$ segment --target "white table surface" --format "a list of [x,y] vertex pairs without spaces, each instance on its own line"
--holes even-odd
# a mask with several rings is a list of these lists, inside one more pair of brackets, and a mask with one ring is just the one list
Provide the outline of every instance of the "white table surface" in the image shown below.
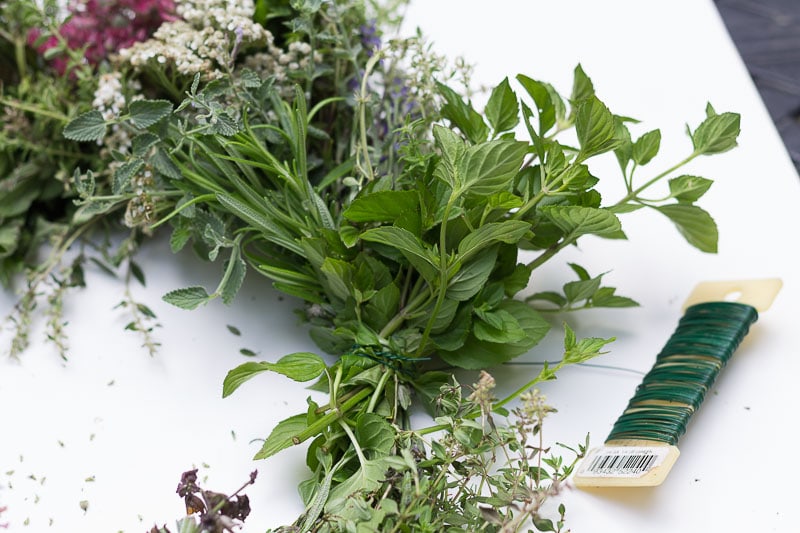
[[[682,301],[699,280],[781,277],[785,286],[771,310],[764,313],[715,386],[679,444],[682,454],[664,485],[653,489],[569,491],[564,495],[569,525],[575,533],[797,531],[800,515],[794,483],[800,478],[800,464],[794,452],[799,398],[794,389],[800,368],[796,337],[800,273],[794,232],[800,227],[798,177],[711,0],[635,1],[440,0],[414,3],[408,13],[408,29],[418,24],[436,42],[436,50],[451,57],[462,54],[475,65],[475,83],[491,84],[520,72],[551,83],[569,95],[573,67],[580,62],[611,111],[643,120],[636,133],[662,128],[662,153],[649,167],[663,170],[692,150],[683,123],[700,124],[707,100],[718,110],[742,113],[740,147],[724,155],[697,159],[685,171],[716,180],[701,204],[714,215],[720,230],[719,254],[702,254],[687,245],[668,221],[656,213],[640,211],[622,218],[629,241],[586,239],[537,273],[529,290],[554,289],[571,277],[566,261],[577,261],[594,273],[609,271],[604,281],[642,303],[642,308],[587,312],[568,317],[579,336],[617,336],[610,352],[596,362],[645,372],[678,321]],[[71,355],[65,364],[41,338],[43,323],[35,324],[33,347],[18,360],[0,359],[0,505],[9,507],[0,517],[14,531],[140,532],[180,517],[183,503],[174,493],[181,472],[197,465],[211,490],[228,491],[237,488],[255,467],[259,470],[258,482],[247,490],[253,509],[244,531],[259,531],[291,521],[302,510],[295,486],[306,475],[302,446],[257,464],[249,460],[277,421],[302,409],[309,391],[276,376],[262,376],[222,401],[221,384],[226,371],[246,360],[238,350],[247,347],[269,361],[294,351],[315,349],[292,312],[297,303],[274,292],[252,274],[238,300],[229,308],[217,302],[193,313],[174,309],[159,300],[164,291],[194,284],[215,285],[219,267],[200,264],[186,253],[173,258],[163,238],[146,245],[139,259],[149,280],[147,289],[137,288],[135,296],[152,307],[163,326],[155,332],[162,345],[157,357],[148,357],[137,336],[121,331],[129,318],[112,307],[122,298],[123,284],[98,272],[88,272],[89,289],[73,293],[67,302]],[[558,410],[544,427],[546,439],[576,444],[589,432],[594,443],[601,443],[642,377],[632,372],[582,367],[563,370],[558,381],[541,387]],[[620,196],[622,185],[612,156],[592,169],[606,181],[601,189],[609,200]],[[508,390],[524,383],[535,370],[508,366],[493,372]],[[533,361],[560,357],[560,333],[554,333],[523,359]],[[12,293],[0,293],[0,313],[5,314],[14,302]],[[240,328],[242,337],[230,334],[227,324]]]

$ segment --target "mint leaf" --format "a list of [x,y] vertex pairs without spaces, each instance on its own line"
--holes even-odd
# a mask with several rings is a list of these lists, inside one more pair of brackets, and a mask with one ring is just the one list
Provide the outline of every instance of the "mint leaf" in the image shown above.
[[470,196],[488,196],[506,189],[521,167],[528,148],[527,143],[515,141],[497,140],[483,143],[469,148],[457,164],[457,179],[462,180],[458,184],[458,193],[465,193]]
[[537,108],[539,119],[539,128],[538,135],[543,136],[547,131],[551,129],[556,122],[556,109],[551,97],[551,92],[546,85],[524,75],[520,74],[516,78],[533,100]]
[[445,103],[441,109],[442,116],[450,121],[454,125],[459,128],[466,137],[474,144],[480,143],[486,141],[489,131],[481,115],[475,111],[469,103],[465,103],[463,99],[454,91],[445,85],[440,83],[436,83],[440,93],[444,97]]
[[653,130],[644,134],[633,144],[632,151],[632,157],[636,164],[643,166],[650,162],[654,156],[658,153],[660,147],[661,135],[660,130]]
[[621,140],[617,138],[616,133],[615,118],[606,106],[596,96],[590,96],[578,104],[575,120],[575,127],[580,147],[579,160],[584,160],[592,156],[612,150],[621,144]]
[[163,100],[136,100],[129,105],[130,120],[135,127],[142,129],[149,127],[172,113],[173,106],[169,101]]
[[686,202],[691,203],[696,201],[704,195],[713,183],[712,180],[696,176],[684,175],[669,180],[668,184],[670,189],[671,195],[681,202]]
[[363,413],[357,417],[355,433],[359,444],[364,451],[373,452],[373,458],[382,457],[388,455],[394,446],[395,440],[395,431],[383,416],[373,413]]
[[572,91],[570,99],[573,106],[577,106],[582,101],[594,96],[595,92],[592,81],[585,73],[580,64],[578,64],[574,70],[574,78]]
[[497,257],[497,248],[486,250],[486,251],[464,266],[453,275],[448,285],[446,294],[448,298],[460,301],[465,301],[477,294],[483,287],[494,269]]
[[254,456],[254,460],[263,459],[270,457],[280,451],[293,445],[297,435],[308,427],[306,413],[296,415],[292,416],[279,422],[264,442],[260,451]]
[[425,247],[420,239],[407,230],[402,228],[385,226],[368,230],[361,234],[361,239],[365,241],[380,243],[398,250],[430,284],[434,284],[438,277],[439,271],[439,258],[429,249]]
[[613,237],[621,231],[621,225],[619,220],[613,213],[604,209],[575,206],[545,206],[540,211],[570,238],[574,239],[584,234],[592,234],[604,237]]
[[97,110],[93,110],[78,116],[67,124],[63,131],[64,138],[81,142],[101,140],[105,135],[106,129],[106,124],[101,112]]
[[496,133],[511,130],[519,123],[519,110],[517,98],[509,83],[508,78],[505,78],[493,91],[486,106],[485,111],[486,116],[490,124]]
[[190,287],[174,290],[169,292],[162,297],[163,301],[184,309],[194,309],[203,304],[207,303],[211,298],[205,289],[199,286]]
[[669,218],[677,227],[679,231],[689,243],[704,252],[717,253],[718,231],[715,222],[707,212],[698,206],[682,204],[671,204],[657,207],[655,208]]
[[413,191],[387,190],[361,195],[355,198],[347,209],[343,212],[343,216],[347,219],[354,222],[392,222],[407,213],[419,210],[419,201],[417,193]]
[[525,333],[525,337],[519,341],[506,343],[496,343],[479,340],[474,335],[470,335],[459,349],[450,350],[440,350],[440,355],[445,362],[454,366],[467,369],[480,369],[500,364],[526,352],[540,341],[550,329],[549,323],[541,317],[539,313],[526,304],[517,300],[510,299],[504,301],[495,308],[509,312],[515,319]]
[[737,138],[740,132],[740,114],[727,112],[717,115],[710,115],[701,123],[692,135],[692,139],[695,153],[702,155],[706,155],[722,153],[731,149],[737,146]]
[[501,242],[512,244],[516,244],[527,232],[530,228],[530,223],[517,220],[508,220],[501,222],[493,222],[485,224],[469,234],[462,239],[458,246],[459,260],[466,261],[473,255],[479,251],[491,245]]
[[274,363],[265,361],[245,363],[229,371],[223,382],[223,397],[229,396],[245,382],[260,373],[270,371],[278,373],[298,382],[306,382],[317,378],[326,370],[326,364],[322,358],[312,352],[296,352],[285,356]]

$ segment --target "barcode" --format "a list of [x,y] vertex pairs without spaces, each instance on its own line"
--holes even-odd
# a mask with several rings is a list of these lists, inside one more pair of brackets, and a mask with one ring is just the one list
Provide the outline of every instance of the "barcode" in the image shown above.
[[596,457],[584,471],[594,474],[613,475],[640,474],[648,471],[653,465],[658,457],[656,454],[643,454],[621,455],[613,454],[615,455],[600,455]]

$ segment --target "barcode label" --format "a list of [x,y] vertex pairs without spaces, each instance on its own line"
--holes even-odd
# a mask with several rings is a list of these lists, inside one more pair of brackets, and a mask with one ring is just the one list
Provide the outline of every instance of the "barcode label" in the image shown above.
[[585,458],[578,472],[578,476],[589,477],[640,477],[662,463],[670,448],[662,447],[616,447],[606,446],[594,450]]

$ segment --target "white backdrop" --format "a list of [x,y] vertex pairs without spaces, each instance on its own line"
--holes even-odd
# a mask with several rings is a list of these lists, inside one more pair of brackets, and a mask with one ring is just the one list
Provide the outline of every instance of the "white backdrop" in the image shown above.
[[[662,154],[649,166],[660,171],[686,155],[691,148],[683,123],[700,124],[707,100],[718,110],[742,113],[740,148],[723,155],[697,160],[685,171],[716,180],[701,204],[711,212],[720,227],[720,254],[707,256],[687,246],[669,221],[655,213],[637,212],[622,219],[630,241],[586,240],[537,274],[530,290],[552,289],[571,277],[565,262],[577,261],[594,273],[610,271],[604,281],[644,304],[640,309],[587,312],[570,318],[579,336],[614,336],[618,339],[598,362],[645,372],[678,321],[682,301],[699,280],[782,276],[786,286],[772,309],[763,316],[732,361],[680,443],[682,455],[666,483],[655,489],[572,491],[565,495],[568,523],[575,533],[751,531],[791,531],[800,521],[791,480],[800,477],[798,462],[788,452],[796,434],[792,423],[800,403],[792,388],[800,370],[793,333],[798,310],[798,260],[796,256],[798,177],[711,0],[641,1],[436,0],[412,4],[405,32],[419,25],[446,56],[464,55],[475,67],[475,83],[493,84],[519,73],[550,82],[568,95],[574,66],[580,62],[613,112],[642,119],[641,131],[662,128]],[[112,308],[122,298],[122,283],[90,271],[88,288],[67,299],[71,356],[65,364],[41,338],[42,324],[37,324],[32,348],[18,360],[0,359],[0,506],[8,506],[0,522],[11,522],[11,531],[43,531],[136,532],[180,517],[183,502],[173,493],[181,472],[196,465],[212,490],[234,490],[258,467],[259,481],[247,490],[254,508],[244,531],[259,531],[289,522],[302,510],[295,488],[305,475],[303,449],[297,448],[257,464],[249,460],[277,421],[302,409],[309,391],[276,376],[257,378],[226,400],[220,398],[224,373],[245,360],[238,349],[249,348],[268,361],[294,351],[315,349],[292,313],[296,302],[281,297],[253,275],[231,308],[217,302],[193,312],[179,311],[159,301],[165,291],[192,284],[215,285],[219,267],[202,265],[187,255],[172,257],[166,242],[158,240],[145,246],[141,260],[149,286],[135,293],[159,315],[161,352],[151,359],[136,336],[122,331],[128,317]],[[547,439],[576,444],[588,433],[600,444],[641,378],[630,372],[574,367],[543,388],[559,411],[545,428]],[[595,175],[611,177],[602,190],[609,200],[619,196],[621,184],[613,157],[593,168]],[[530,361],[559,357],[560,333],[556,333],[524,358]],[[494,372],[509,390],[528,380],[527,370],[507,367]],[[10,309],[14,296],[0,292],[0,313]],[[227,324],[242,330],[241,338],[229,333]]]

